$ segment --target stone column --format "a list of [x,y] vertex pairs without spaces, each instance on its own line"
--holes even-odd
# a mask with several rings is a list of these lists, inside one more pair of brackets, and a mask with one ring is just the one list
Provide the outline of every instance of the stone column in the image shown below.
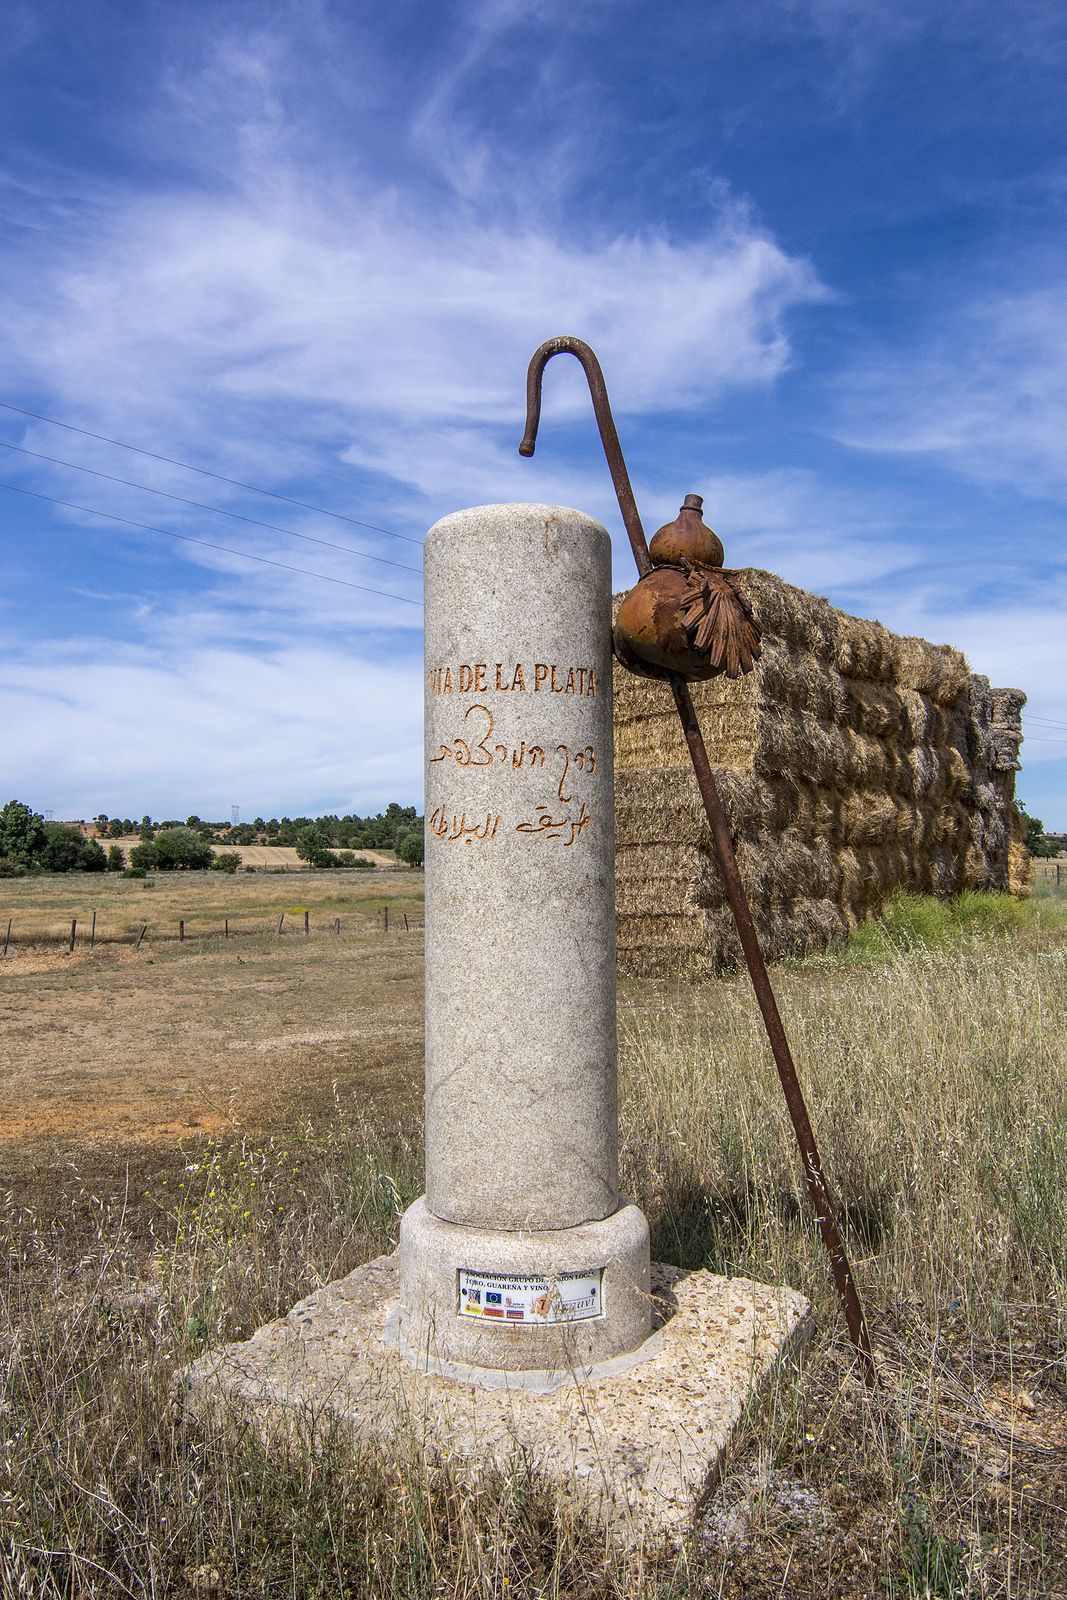
[[439,1363],[515,1371],[593,1366],[638,1346],[649,1332],[648,1228],[641,1213],[619,1196],[615,1018],[615,914],[610,626],[610,541],[605,529],[579,512],[550,506],[504,504],[458,513],[434,525],[425,542],[426,646],[426,1194],[403,1218],[400,1249],[402,1292],[398,1339],[405,1348]]

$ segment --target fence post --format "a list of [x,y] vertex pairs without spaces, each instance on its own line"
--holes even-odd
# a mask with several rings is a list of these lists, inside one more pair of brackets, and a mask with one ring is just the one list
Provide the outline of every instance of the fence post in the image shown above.
[[75,946],[77,921],[75,917],[71,922],[71,928],[69,942],[69,953],[73,953]]
[[409,927],[407,914],[405,913],[403,914],[404,926],[405,932],[409,931]]
[[309,911],[305,908],[304,915],[304,931],[306,937],[309,932]]
[[278,923],[277,932],[280,936],[282,932],[285,913],[284,912],[279,916]]
[[229,921],[228,916],[224,920],[224,936],[227,940],[229,937]]
[[90,949],[95,948],[95,934],[97,914],[95,908],[92,915],[90,942]]
[[334,930],[336,935],[340,935],[341,927],[341,921],[339,917],[335,919],[335,923]]
[[184,943],[185,937],[185,924],[184,919],[179,919],[179,941]]
[[3,956],[6,958],[10,941],[13,919],[9,916],[3,947]]
[[144,923],[140,931],[135,940],[134,949],[139,949],[141,943],[146,933],[148,924]]
[[389,928],[389,915],[388,904],[383,907],[383,930],[387,935]]

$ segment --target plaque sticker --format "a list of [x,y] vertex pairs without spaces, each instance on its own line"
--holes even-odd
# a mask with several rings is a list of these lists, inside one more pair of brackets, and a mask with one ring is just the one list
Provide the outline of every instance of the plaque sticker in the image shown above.
[[603,1268],[561,1274],[551,1277],[491,1274],[462,1269],[458,1271],[459,1315],[506,1324],[527,1324],[566,1323],[600,1316],[602,1312],[601,1284]]

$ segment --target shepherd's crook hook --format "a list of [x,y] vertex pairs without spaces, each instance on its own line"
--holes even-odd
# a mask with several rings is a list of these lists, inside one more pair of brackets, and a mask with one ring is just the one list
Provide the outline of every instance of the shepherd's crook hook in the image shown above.
[[[687,682],[675,673],[668,674],[670,683],[720,864],[725,888],[786,1100],[802,1160],[804,1174],[850,1334],[869,1387],[878,1387],[878,1378],[861,1301],[841,1235],[804,1098],[738,867],[728,826]],[[547,361],[560,352],[573,354],[583,366],[589,385],[593,407],[621,511],[639,573],[643,577],[651,568],[648,548],[611,411],[602,370],[593,349],[576,337],[560,336],[544,342],[533,354],[528,369],[526,430],[518,451],[525,456],[533,456],[540,415],[542,374]]]

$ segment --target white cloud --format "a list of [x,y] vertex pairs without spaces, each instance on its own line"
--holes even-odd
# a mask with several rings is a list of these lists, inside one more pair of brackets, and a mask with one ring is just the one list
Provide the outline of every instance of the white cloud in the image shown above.
[[902,350],[876,357],[847,375],[838,436],[849,444],[876,451],[940,456],[978,483],[1003,483],[1026,495],[1062,494],[1067,485],[1067,293],[1058,282],[1015,293],[974,295],[963,307]]
[[577,331],[594,343],[611,373],[614,403],[621,412],[681,409],[730,388],[770,382],[785,369],[791,356],[784,322],[789,310],[824,296],[812,269],[740,219],[728,217],[677,243],[659,235],[588,241],[399,213],[391,198],[334,193],[312,184],[310,193],[277,195],[269,208],[252,195],[227,198],[192,193],[135,200],[41,271],[25,276],[9,334],[13,358],[60,398],[126,419],[152,417],[161,428],[183,413],[208,436],[225,414],[240,423],[243,407],[309,408],[291,419],[302,444],[325,417],[332,432],[365,416],[416,425],[513,418],[529,353],[549,332]]
[[131,646],[102,649],[98,642],[38,643],[30,654],[7,661],[0,691],[0,718],[5,729],[5,781],[10,792],[59,815],[107,812],[225,815],[236,801],[249,813],[295,814],[328,809],[374,811],[393,798],[422,804],[421,662],[385,666],[360,658],[349,650],[281,647],[269,654],[219,647],[179,652]]
[[763,566],[803,589],[832,594],[837,604],[854,603],[850,597],[866,595],[868,605],[877,605],[876,596],[885,592],[884,578],[914,565],[921,557],[914,543],[897,532],[890,507],[872,508],[868,497],[848,492],[810,472],[784,469],[755,474],[710,475],[699,485],[705,499],[705,518],[720,534],[725,545],[727,565]]
[[[472,7],[467,46],[441,68],[436,88],[419,107],[391,179],[355,145],[323,139],[310,98],[295,113],[287,93],[294,41],[275,23],[239,41],[222,33],[197,71],[172,71],[153,132],[179,141],[189,181],[141,192],[98,188],[62,229],[11,234],[1,262],[10,281],[4,337],[9,375],[49,395],[54,414],[248,478],[295,479],[341,456],[382,455],[380,432],[391,428],[405,451],[387,450],[392,484],[380,483],[376,520],[396,505],[396,486],[423,479],[415,457],[433,444],[437,429],[519,421],[525,366],[533,348],[552,332],[577,332],[599,349],[620,414],[680,410],[735,389],[771,383],[790,365],[789,313],[827,297],[810,263],[784,251],[727,193],[687,218],[684,233],[610,233],[564,222],[537,201],[532,180],[510,194],[508,161],[522,159],[521,141],[496,141],[492,183],[471,182],[472,200],[424,181],[428,156],[446,167],[467,158],[442,154],[442,122],[460,142],[468,136],[456,100],[496,39],[518,23],[528,27],[533,8],[515,0],[504,8]],[[557,416],[589,407],[579,379],[557,363],[548,380]],[[563,142],[582,113],[571,105],[560,119]]]
[[[531,209],[518,218],[373,182],[289,124],[279,83],[287,59],[273,34],[222,43],[200,77],[174,76],[171,108],[188,163],[204,180],[147,192],[102,191],[60,230],[11,235],[0,260],[10,283],[3,336],[10,385],[41,396],[40,410],[249,482],[266,483],[412,535],[455,506],[505,498],[559,500],[614,518],[614,503],[593,430],[585,381],[574,362],[553,362],[546,376],[546,444],[535,467],[517,457],[527,361],[534,347],[552,332],[576,331],[599,349],[619,416],[684,410],[735,390],[771,384],[790,365],[789,315],[827,296],[810,264],[787,253],[725,192],[677,239],[655,232],[607,237],[557,226]],[[418,612],[208,551],[115,529],[115,541],[159,549],[211,572],[206,612],[237,606],[237,633],[371,624],[411,626]],[[377,588],[418,596],[417,578],[149,498],[139,491],[21,459],[0,475],[59,497]],[[80,437],[30,423],[18,437],[28,447],[415,565],[416,549],[283,506]],[[553,423],[577,416],[589,427],[590,465],[577,471],[547,441]],[[462,62],[441,93],[445,104],[467,70]]]

